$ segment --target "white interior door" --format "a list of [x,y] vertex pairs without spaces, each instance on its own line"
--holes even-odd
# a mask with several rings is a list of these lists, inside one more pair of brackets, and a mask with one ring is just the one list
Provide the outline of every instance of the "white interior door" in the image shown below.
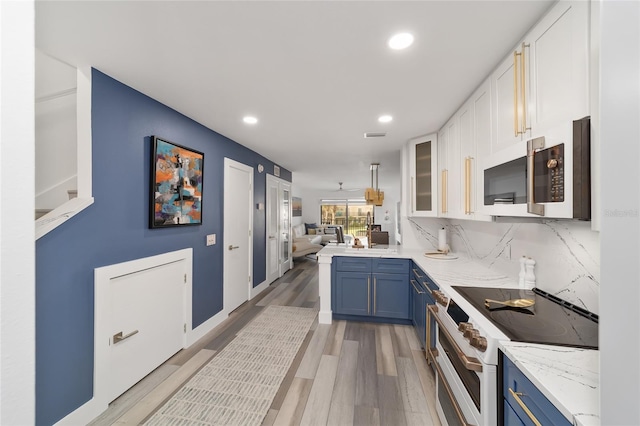
[[224,310],[229,313],[249,299],[252,281],[251,273],[252,263],[253,194],[252,190],[253,178],[253,168],[225,157],[224,162],[224,249],[223,296]]
[[108,402],[112,401],[157,367],[183,347],[185,316],[184,309],[186,262],[182,260],[114,278],[110,282],[110,328]]
[[291,187],[289,183],[282,181],[279,186],[280,222],[279,238],[280,252],[280,276],[281,276],[292,267],[292,262],[291,219]]
[[277,178],[271,175],[266,175],[267,189],[266,203],[267,217],[267,225],[266,229],[267,237],[267,282],[271,283],[281,276],[279,265],[279,253],[278,249],[279,245],[279,183]]

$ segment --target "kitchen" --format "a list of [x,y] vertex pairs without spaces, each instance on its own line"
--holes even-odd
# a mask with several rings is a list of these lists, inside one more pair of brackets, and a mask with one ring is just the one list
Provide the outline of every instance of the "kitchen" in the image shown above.
[[[524,98],[534,92],[523,79],[531,72],[522,61],[531,59],[524,49],[535,50],[539,62],[533,67],[542,79],[545,53],[542,46],[563,44],[541,40],[556,30],[562,19],[576,30],[566,9],[552,11],[528,37],[536,42],[523,41],[488,80],[470,98],[439,132],[409,142],[402,155],[403,183],[402,223],[395,237],[403,244],[389,251],[327,247],[319,253],[322,321],[376,317],[375,297],[351,300],[365,284],[349,274],[370,269],[374,277],[377,263],[392,258],[411,258],[413,274],[406,274],[417,293],[431,293],[433,324],[437,336],[447,335],[449,351],[437,344],[425,345],[427,359],[437,366],[437,356],[447,353],[445,367],[438,367],[438,414],[443,424],[515,424],[520,422],[538,424],[599,424],[599,368],[598,327],[600,268],[599,218],[590,217],[592,188],[581,186],[590,181],[589,135],[590,118],[588,105],[588,10],[583,3],[581,23],[582,38],[574,33],[565,58],[581,57],[582,64],[553,63],[563,69],[584,70],[556,87],[568,88],[564,103],[570,111],[543,118],[542,106],[533,120]],[[576,318],[561,326],[568,311],[553,316],[543,307],[535,324],[532,310],[523,316],[528,327],[550,327],[550,335],[503,333],[504,328],[519,328],[500,323],[496,337],[485,337],[474,328],[495,329],[495,325],[484,324],[484,315],[491,320],[495,306],[482,306],[482,300],[520,299],[538,306],[555,306],[553,301],[570,307]],[[511,361],[528,370],[530,380],[543,370],[547,384],[547,417],[533,414],[523,401],[522,393],[509,389],[513,396],[508,396],[500,378],[510,374]],[[519,256],[523,275],[525,259],[537,266],[535,280],[525,287],[520,276],[520,290],[509,291],[503,288],[517,288]],[[454,367],[456,354],[484,355],[491,361],[469,365]],[[558,107],[563,100],[545,101],[542,87],[550,81],[533,82],[539,102]],[[457,285],[497,287],[501,290],[485,289],[472,297]],[[566,349],[543,346],[501,343],[510,338],[516,341],[537,343],[554,342]],[[446,246],[455,256],[440,250],[440,261],[426,261],[421,256]],[[559,130],[545,120],[560,122],[575,116],[572,129]],[[417,285],[423,276],[440,288],[446,286],[445,293]],[[506,118],[497,104],[515,101],[516,105]],[[371,257],[374,266],[360,266],[350,257]],[[511,77],[507,96],[500,92],[500,78]],[[423,342],[430,340],[429,331],[421,330],[414,317],[412,321]],[[464,328],[469,327],[482,341],[480,350]],[[548,141],[535,148],[529,143],[545,133]],[[496,138],[513,140],[514,125],[517,142],[506,148],[495,146],[506,143]],[[579,396],[565,405],[559,400],[569,392]],[[438,240],[439,230],[450,232],[448,244]],[[366,284],[367,294],[378,290],[369,277]],[[570,376],[566,383],[554,383],[554,376]],[[468,382],[481,378],[476,391],[470,390]],[[416,307],[412,303],[402,319],[415,314]],[[430,178],[419,188],[421,172]],[[373,307],[356,306],[368,298]],[[560,220],[556,218],[588,219],[588,222]],[[525,120],[537,121],[532,132]],[[576,327],[583,332],[574,334],[565,331]],[[584,382],[584,386],[567,387],[572,382]],[[454,338],[459,332],[468,340]],[[451,306],[464,305],[465,312]],[[579,347],[574,353],[565,346]],[[530,292],[537,281],[536,295]],[[446,389],[448,396],[441,396],[441,389]],[[553,337],[555,333],[564,334],[563,338]],[[502,411],[502,393],[506,401]],[[556,360],[561,369],[554,370]],[[530,219],[541,215],[543,220]],[[421,145],[430,144],[426,151]]]
[[[517,223],[501,222],[493,224],[491,238],[486,238],[486,227],[479,223],[452,218],[444,220],[452,239],[450,243],[455,250],[460,251],[464,249],[469,252],[473,250],[481,256],[488,253],[492,255],[487,262],[497,264],[503,263],[509,271],[505,275],[517,276],[517,264],[515,260],[523,254],[533,257],[541,266],[544,254],[549,254],[552,258],[552,253],[546,253],[544,247],[545,241],[542,236],[555,236],[560,240],[571,241],[573,235],[581,235],[575,239],[591,253],[599,253],[590,249],[599,243],[588,235],[593,231],[573,222],[567,222],[566,228],[554,228],[555,222],[551,221],[546,224],[530,223],[518,220],[512,220]],[[608,274],[618,274],[605,280],[616,290],[613,295],[600,294],[599,303],[599,311],[611,318],[621,317],[621,320],[630,321],[631,325],[637,324],[636,312],[634,308],[637,302],[634,291],[627,288],[624,271],[636,270],[637,262],[628,259],[634,252],[635,242],[631,243],[629,254],[623,249],[613,250],[614,237],[632,235],[632,240],[636,227],[635,222],[628,224],[635,217],[624,212],[634,212],[633,197],[626,198],[624,202],[614,197],[616,185],[614,180],[615,170],[636,171],[635,167],[619,167],[620,162],[626,166],[628,161],[635,161],[632,155],[619,157],[613,160],[613,153],[608,151],[600,153],[604,165],[610,167],[613,172],[609,175],[602,173],[602,205],[607,207],[608,214],[600,207],[592,209],[600,214],[601,229],[608,232],[603,232],[599,245],[611,251],[600,250],[603,268]],[[620,383],[624,383],[624,377],[629,375],[638,376],[632,365],[622,372],[615,367],[616,359],[613,349],[619,347],[627,351],[632,358],[637,354],[637,343],[617,341],[615,332],[611,331],[603,336],[603,346],[609,350],[609,358],[605,349],[603,353],[603,372],[610,369],[603,379],[603,413],[607,412],[606,407],[623,407],[619,409],[608,408],[611,412],[610,416],[621,416],[607,423],[623,423],[625,408],[632,407],[635,400],[633,391],[614,398],[615,392],[606,392],[606,389],[616,389],[618,378]],[[619,70],[614,64],[617,52],[612,46],[616,41],[603,36],[603,54],[608,55],[606,64],[612,64],[610,69],[606,65],[602,70],[603,97],[601,101],[602,109],[602,132],[609,131],[615,126],[616,130],[626,128],[622,118],[628,113],[633,117],[633,109],[624,109],[624,114],[612,116],[605,113],[615,106],[619,107],[621,100],[606,98],[607,90],[616,80]],[[431,250],[436,240],[435,236],[442,223],[437,219],[418,218],[401,222],[403,245],[408,245],[411,238],[415,238],[417,247],[421,245]],[[516,235],[508,259],[506,249],[493,250],[497,243],[505,238],[509,240],[512,235]],[[625,12],[618,15],[611,11],[612,15],[603,14],[605,19],[603,25],[609,32],[616,27],[615,21],[609,17],[624,18]],[[545,274],[553,275],[553,271],[538,269],[537,274],[538,283],[543,280]],[[629,314],[622,314],[618,306],[629,306]],[[614,302],[613,298],[618,297],[621,292],[628,296]],[[587,266],[593,276],[598,277],[597,270]],[[587,302],[587,306],[593,306],[593,294]],[[613,258],[607,258],[607,253],[619,253]],[[616,139],[615,135],[606,133],[611,141]],[[556,262],[562,267],[563,259],[555,258]],[[459,244],[465,241],[470,241],[469,246]],[[513,249],[518,244],[522,244],[520,249]],[[583,281],[591,280],[586,274]],[[603,8],[608,12],[607,6],[605,1]],[[538,241],[530,245],[526,241]],[[630,273],[626,276],[635,276],[638,274]],[[613,48],[609,52],[604,47]],[[615,266],[611,270],[605,266]],[[613,280],[621,284],[612,284]],[[613,163],[606,163],[607,158]],[[529,251],[528,247],[537,248]],[[534,240],[539,236],[541,240]],[[622,260],[629,260],[626,264]],[[411,237],[412,233],[418,236]],[[626,419],[633,418],[627,415]],[[513,230],[510,234],[509,227]],[[558,222],[563,226],[564,222]],[[620,63],[625,63],[622,59]]]

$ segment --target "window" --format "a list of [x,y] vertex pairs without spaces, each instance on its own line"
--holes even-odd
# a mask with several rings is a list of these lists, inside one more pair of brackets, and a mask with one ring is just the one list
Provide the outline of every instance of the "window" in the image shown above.
[[355,236],[362,236],[366,234],[366,223],[367,213],[371,214],[371,223],[374,223],[374,206],[366,204],[364,200],[322,200],[320,208],[321,225],[342,225],[345,234],[351,234]]

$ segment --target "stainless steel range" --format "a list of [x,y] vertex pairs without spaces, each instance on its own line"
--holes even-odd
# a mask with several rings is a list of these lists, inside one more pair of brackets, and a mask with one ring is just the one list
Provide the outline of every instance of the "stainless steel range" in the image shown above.
[[[593,348],[598,348],[598,316],[537,289],[529,290],[475,287],[454,287],[449,295],[441,291],[432,292],[437,304],[429,307],[428,315],[436,321],[436,329],[428,332],[434,333],[435,339],[428,339],[431,343],[427,354],[435,366],[437,375],[436,388],[438,414],[443,424],[452,425],[496,425],[498,407],[497,382],[498,347],[499,341],[509,340],[545,344]],[[507,301],[519,299],[532,300],[533,304],[528,308],[512,307],[490,301]]]

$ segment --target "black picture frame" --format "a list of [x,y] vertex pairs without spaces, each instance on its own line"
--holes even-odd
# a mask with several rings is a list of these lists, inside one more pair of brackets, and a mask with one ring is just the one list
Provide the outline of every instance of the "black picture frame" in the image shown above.
[[151,136],[152,144],[152,159],[150,189],[150,205],[149,224],[150,228],[161,228],[198,225],[202,225],[204,153],[167,140],[157,136]]

